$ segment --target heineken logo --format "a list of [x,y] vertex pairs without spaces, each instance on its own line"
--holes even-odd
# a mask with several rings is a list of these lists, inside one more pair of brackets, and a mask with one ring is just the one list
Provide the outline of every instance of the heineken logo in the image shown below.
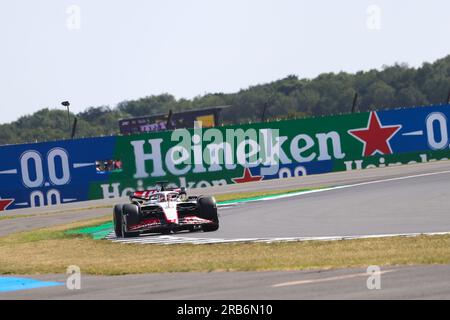
[[449,108],[440,107],[408,109],[372,112],[365,114],[350,115],[312,119],[275,122],[266,124],[246,125],[242,127],[208,128],[204,130],[199,126],[193,130],[176,130],[171,133],[126,138],[126,146],[122,148],[130,157],[126,181],[112,181],[99,185],[104,198],[123,195],[135,189],[140,190],[152,187],[155,181],[162,178],[170,181],[172,186],[181,186],[189,188],[198,188],[259,181],[272,179],[303,176],[344,170],[350,171],[448,159],[449,155],[449,139],[447,119],[450,115]]
[[[158,180],[168,180],[172,186],[183,186],[189,188],[199,188],[282,178],[299,177],[315,174],[392,166],[404,164],[445,160],[450,157],[450,139],[448,123],[450,116],[450,105],[409,108],[313,118],[202,129],[200,125],[192,129],[123,136],[80,139],[34,144],[0,147],[0,156],[4,160],[0,166],[0,178],[3,187],[0,191],[0,211],[104,198],[125,196],[130,192],[152,188]],[[113,165],[120,164],[120,170],[108,169]]]
[[392,138],[402,127],[401,125],[382,125],[378,116],[376,112],[371,112],[370,114],[368,123],[366,128],[364,128],[349,130],[348,133],[364,144],[362,156],[370,156],[374,155],[378,153],[382,155],[388,155],[393,153],[391,146],[389,142]]
[[[224,133],[216,129],[208,129],[204,130],[200,128],[193,131],[185,130],[175,130],[171,136],[171,144],[177,143],[165,151],[164,146],[167,142],[160,138],[144,140],[135,140],[130,142],[134,155],[136,169],[134,175],[134,179],[143,179],[151,177],[163,177],[167,175],[183,176],[192,173],[198,174],[203,173],[219,172],[223,170],[235,170],[238,165],[247,168],[260,167],[262,176],[276,173],[281,165],[296,163],[306,163],[314,161],[325,161],[333,159],[343,159],[346,154],[342,151],[341,136],[335,131],[325,132],[312,135],[302,133],[292,137],[280,135],[278,129],[226,129]],[[244,172],[242,179],[247,179],[249,174]]]

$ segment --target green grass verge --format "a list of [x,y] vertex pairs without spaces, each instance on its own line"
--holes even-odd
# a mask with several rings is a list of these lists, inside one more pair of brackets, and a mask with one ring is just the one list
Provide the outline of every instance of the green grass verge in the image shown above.
[[299,189],[277,190],[260,191],[254,192],[248,192],[234,193],[220,194],[215,196],[217,202],[222,204],[226,204],[230,202],[242,202],[256,200],[267,197],[288,194],[303,192],[314,190],[322,189],[324,187],[319,187],[315,188],[305,188]]
[[35,216],[34,214],[22,214],[20,215],[6,215],[0,216],[0,221],[16,219],[23,218],[27,218]]
[[424,236],[409,238],[404,237],[352,240],[325,242],[317,241],[290,243],[275,243],[269,244],[255,243],[197,245],[135,245],[115,243],[106,240],[96,241],[87,236],[66,234],[68,230],[95,225],[103,218],[0,237],[0,274],[41,274],[64,273],[68,265],[78,265],[84,274],[111,275],[170,272],[252,271],[322,269],[357,267],[372,265],[450,264],[450,236]]

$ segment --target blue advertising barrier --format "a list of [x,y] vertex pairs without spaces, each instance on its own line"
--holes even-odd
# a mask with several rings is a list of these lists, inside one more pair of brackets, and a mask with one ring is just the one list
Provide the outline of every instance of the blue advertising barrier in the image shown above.
[[[175,185],[193,187],[254,181],[375,167],[379,164],[386,165],[428,161],[432,158],[445,159],[450,156],[450,137],[449,133],[450,105],[408,108],[344,115],[232,126],[213,129],[222,133],[229,129],[254,129],[260,133],[265,130],[278,130],[281,148],[286,158],[278,164],[276,171],[262,173],[262,164],[255,166],[237,165],[233,167],[220,166],[220,170],[206,165],[198,170],[192,165],[183,167],[187,170],[175,169],[174,160],[167,156],[176,143],[170,140],[168,132],[151,133],[138,135],[79,139],[27,144],[0,146],[0,211],[60,204],[120,196],[136,189],[144,189],[158,180],[168,180]],[[158,175],[151,175],[154,167],[160,167]],[[102,168],[117,160],[114,164],[117,168]]]

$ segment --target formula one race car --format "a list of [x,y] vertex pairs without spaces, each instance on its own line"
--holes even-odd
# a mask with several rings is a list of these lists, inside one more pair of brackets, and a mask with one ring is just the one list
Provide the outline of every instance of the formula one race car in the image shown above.
[[160,188],[152,190],[141,191],[135,192],[130,195],[130,203],[126,204],[119,204],[115,205],[113,215],[114,229],[117,237],[129,237],[138,236],[143,233],[158,233],[169,234],[173,232],[184,230],[194,231],[201,230],[205,232],[218,231],[219,225],[216,202],[213,197],[203,196],[187,196],[185,188],[171,189],[165,187],[165,182],[158,182]]

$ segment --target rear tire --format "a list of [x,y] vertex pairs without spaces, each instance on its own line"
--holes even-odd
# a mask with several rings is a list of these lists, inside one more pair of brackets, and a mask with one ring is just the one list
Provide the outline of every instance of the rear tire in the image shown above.
[[114,206],[113,215],[113,219],[114,229],[116,237],[122,237],[123,235],[122,230],[122,226],[123,216],[122,209],[123,205],[122,204],[118,204]]
[[127,230],[127,226],[137,225],[139,222],[139,208],[137,205],[133,204],[125,204],[122,208],[122,218],[123,216],[121,227],[122,231],[122,235],[124,238],[133,237],[139,236],[139,232],[128,232]]
[[212,197],[208,197],[202,196],[198,198],[199,217],[208,220],[213,221],[213,223],[205,224],[201,225],[204,232],[210,232],[215,231],[219,229],[219,221],[217,211],[217,207],[215,199]]

